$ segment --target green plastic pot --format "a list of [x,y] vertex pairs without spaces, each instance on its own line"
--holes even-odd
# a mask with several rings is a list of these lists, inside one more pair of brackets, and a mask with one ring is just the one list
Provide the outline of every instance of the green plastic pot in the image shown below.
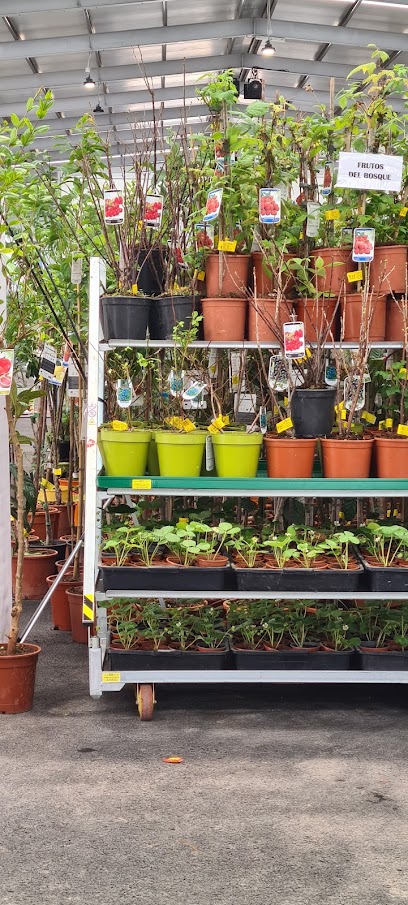
[[175,433],[164,431],[156,431],[155,433],[160,475],[166,477],[199,477],[201,468],[206,440],[207,432],[195,430],[189,433]]
[[106,474],[112,477],[133,475],[138,476],[144,475],[146,471],[147,457],[151,435],[151,431],[145,430],[135,430],[124,432],[102,427],[98,437],[98,444]]
[[216,469],[218,477],[233,478],[251,478],[256,477],[261,446],[264,437],[259,433],[244,433],[239,431],[235,432],[230,431],[212,435],[212,439]]

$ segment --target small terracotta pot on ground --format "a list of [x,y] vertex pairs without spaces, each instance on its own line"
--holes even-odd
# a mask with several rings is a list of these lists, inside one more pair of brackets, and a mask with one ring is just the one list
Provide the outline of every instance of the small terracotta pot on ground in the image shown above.
[[315,262],[318,257],[323,259],[325,271],[325,276],[317,276],[317,288],[320,293],[329,293],[337,297],[343,285],[347,278],[347,272],[353,270],[352,255],[352,251],[351,247],[338,248],[333,247],[315,249],[311,252],[310,259],[312,266],[315,267]]
[[34,644],[25,643],[19,646],[22,652],[12,655],[5,654],[6,644],[0,644],[0,713],[22,713],[31,710],[33,701],[36,667],[38,658],[41,648]]
[[[248,284],[250,259],[250,255],[236,254],[222,254],[222,260],[220,263],[219,253],[212,253],[207,257],[205,266],[206,272],[206,289],[208,298],[230,297],[245,298]],[[221,262],[221,282],[220,279],[220,264]]]
[[312,475],[316,442],[315,439],[282,438],[266,435],[265,440],[267,472],[268,477],[275,478],[310,478]]
[[308,342],[315,342],[327,333],[327,340],[333,341],[338,338],[337,321],[337,311],[338,305],[336,299],[332,299],[320,297],[318,298],[301,298],[296,300],[296,307],[298,320],[303,322],[305,326],[305,337]]
[[[360,338],[361,325],[363,314],[362,310],[363,302],[363,294],[359,292],[348,294],[341,302],[341,308],[344,325],[344,341],[351,342],[358,342]],[[386,295],[373,295],[371,299],[369,296],[368,303],[372,310],[368,315],[369,328],[368,333],[369,342],[379,342],[385,340],[386,312]]]
[[370,263],[369,276],[369,284],[375,291],[387,294],[392,293],[405,293],[406,289],[407,267],[407,245],[393,245],[385,246],[375,245],[374,260]]
[[249,299],[248,328],[248,339],[253,342],[262,342],[275,341],[282,333],[283,324],[291,320],[291,314],[294,308],[294,303],[289,300],[281,300],[279,305],[275,299],[269,298],[255,297]]
[[358,439],[322,438],[321,443],[323,458],[323,473],[325,478],[368,478],[370,471],[371,456],[374,440],[372,439]]
[[246,299],[228,298],[216,297],[218,298],[206,298],[202,300],[203,323],[204,337],[204,341],[240,341],[245,339],[245,331],[247,308],[248,304]]
[[388,479],[408,479],[408,438],[398,437],[384,437],[376,436],[374,439],[374,448],[376,461],[377,477]]
[[[43,598],[47,591],[47,578],[55,569],[55,565],[58,555],[57,551],[47,549],[43,552],[37,552],[24,556],[22,587],[23,598],[30,600],[39,600]],[[16,569],[17,563],[17,553],[12,558],[12,585],[14,594]]]
[[70,615],[72,640],[77,643],[84,644],[88,643],[88,627],[82,623],[82,612],[83,596],[81,586],[74,586],[67,589],[66,594],[68,602]]

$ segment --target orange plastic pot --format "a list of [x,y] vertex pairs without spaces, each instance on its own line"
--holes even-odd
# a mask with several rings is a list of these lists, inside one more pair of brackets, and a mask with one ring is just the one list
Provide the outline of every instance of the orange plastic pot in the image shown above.
[[323,471],[324,477],[331,478],[368,478],[370,471],[371,456],[374,440],[364,438],[355,440],[335,438],[321,438],[321,443],[323,459]]
[[[206,283],[207,297],[212,298],[228,297],[245,298],[248,284],[250,259],[250,255],[236,254],[222,254],[222,260],[220,261],[219,253],[211,253],[206,260]],[[220,277],[220,266],[221,268],[221,280]]]
[[202,300],[203,324],[205,341],[244,341],[245,333],[247,306],[247,299],[223,298],[207,298]]
[[36,644],[23,643],[22,652],[12,655],[5,654],[6,644],[0,644],[0,713],[23,713],[32,709],[37,661],[41,648]]
[[258,297],[249,299],[248,332],[248,339],[253,342],[262,342],[275,341],[282,333],[282,325],[291,319],[291,313],[293,309],[293,302],[284,300],[278,305],[276,300],[271,298],[262,298]]
[[317,258],[322,258],[325,271],[325,276],[317,276],[317,287],[318,291],[332,294],[337,297],[347,276],[347,272],[353,270],[354,266],[352,260],[352,251],[351,247],[340,248],[332,247],[316,249],[310,255],[311,264],[313,268],[317,265],[315,263]]
[[[252,271],[254,271],[254,291],[256,283],[256,292],[259,297],[265,296],[278,289],[278,282],[276,270],[274,274],[266,256],[260,251],[256,252],[252,252]],[[294,278],[292,274],[281,272],[281,289],[283,294],[290,292],[294,285]],[[290,253],[285,253],[283,256],[285,263],[293,257]]]
[[[57,551],[47,549],[43,554],[38,552],[24,556],[22,587],[23,598],[31,600],[41,600],[47,591],[47,577],[53,572],[55,572],[55,565],[58,555]],[[12,580],[13,594],[15,589],[15,580],[17,561],[16,553],[12,558]]]
[[386,306],[387,310],[385,340],[391,342],[400,342],[406,344],[408,340],[408,335],[405,338],[404,334],[406,329],[408,334],[408,318],[405,318],[406,322],[404,326],[404,320],[403,307],[406,303],[402,300],[398,301],[393,298],[388,298]]
[[265,438],[267,473],[268,477],[275,478],[308,478],[312,477],[316,439],[281,438],[267,435]]
[[[46,513],[45,509],[37,509],[34,515],[31,526],[33,532],[42,540],[46,540],[46,518],[45,520]],[[58,508],[53,507],[49,508],[50,530],[50,534],[51,538],[58,538],[58,532],[59,512]]]
[[77,643],[84,644],[88,643],[88,627],[82,623],[82,612],[83,596],[81,586],[67,588],[67,596],[70,614],[72,640]]
[[374,439],[374,449],[375,453],[378,478],[403,479],[408,479],[408,438],[398,437],[382,437],[376,436]]
[[337,300],[321,297],[317,298],[301,298],[296,301],[296,307],[298,320],[304,323],[306,340],[310,342],[315,342],[327,333],[327,341],[333,341],[337,339]]
[[[341,302],[342,312],[342,316],[344,324],[344,340],[350,342],[358,342],[360,338],[361,325],[363,313],[362,311],[363,297],[361,292],[355,292],[347,295]],[[368,304],[372,310],[367,311],[367,317],[369,324],[368,339],[372,342],[379,342],[385,340],[386,312],[386,296],[373,294],[372,298],[369,297]]]
[[[78,580],[69,579],[65,580],[65,575],[53,592],[51,598],[51,614],[53,627],[64,631],[71,631],[71,622],[69,606],[67,595],[67,591],[78,585]],[[53,575],[46,578],[48,586],[52,586],[57,577]]]
[[407,245],[391,245],[389,246],[375,246],[374,259],[370,264],[369,277],[369,284],[375,291],[387,294],[392,293],[405,293],[406,289],[407,269]]

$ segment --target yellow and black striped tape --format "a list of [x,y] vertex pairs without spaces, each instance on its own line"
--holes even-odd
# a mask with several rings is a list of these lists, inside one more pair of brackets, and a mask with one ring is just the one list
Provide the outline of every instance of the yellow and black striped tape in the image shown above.
[[94,622],[94,599],[93,595],[85,595],[83,599],[82,622]]

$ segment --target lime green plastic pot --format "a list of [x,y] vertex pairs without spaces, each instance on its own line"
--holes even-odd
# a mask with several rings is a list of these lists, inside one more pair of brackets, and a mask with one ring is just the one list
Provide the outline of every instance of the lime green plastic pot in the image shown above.
[[159,463],[160,475],[167,477],[199,477],[201,468],[206,439],[208,435],[206,431],[200,431],[196,430],[189,433],[175,433],[164,431],[156,431],[155,436]]
[[145,430],[136,430],[125,432],[117,431],[107,428],[101,428],[98,438],[98,444],[106,474],[112,477],[133,475],[138,476],[145,475],[149,445],[151,437],[151,431]]
[[263,437],[260,433],[248,433],[230,431],[212,435],[212,439],[216,469],[218,477],[233,478],[252,478],[256,476]]

